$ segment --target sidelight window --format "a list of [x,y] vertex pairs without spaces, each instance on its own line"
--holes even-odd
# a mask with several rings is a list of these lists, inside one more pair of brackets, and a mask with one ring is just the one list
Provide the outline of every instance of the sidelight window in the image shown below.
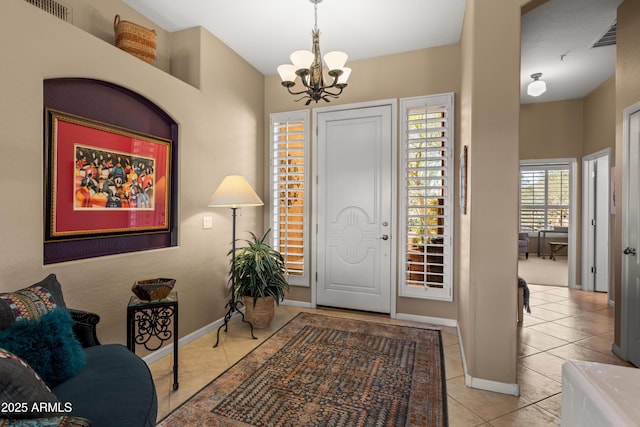
[[308,111],[271,114],[270,147],[271,156],[270,163],[270,214],[272,246],[283,254],[290,284],[308,286],[308,218],[309,208],[308,179],[309,115]]
[[454,136],[453,94],[401,99],[402,120],[401,131],[402,150],[401,179],[403,189],[401,203],[401,258],[403,262],[401,269],[400,295],[445,300],[452,300],[453,221],[454,185]]

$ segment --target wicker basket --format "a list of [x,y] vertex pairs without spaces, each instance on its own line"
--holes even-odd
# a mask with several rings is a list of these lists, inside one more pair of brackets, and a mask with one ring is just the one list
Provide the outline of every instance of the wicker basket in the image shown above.
[[126,52],[150,64],[155,61],[156,47],[156,35],[155,31],[128,21],[120,20],[120,16],[116,15],[114,21],[115,41],[115,45]]

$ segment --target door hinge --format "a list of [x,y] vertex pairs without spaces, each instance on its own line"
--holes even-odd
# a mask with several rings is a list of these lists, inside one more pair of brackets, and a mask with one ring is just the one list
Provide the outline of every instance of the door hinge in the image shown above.
[[315,276],[315,281],[318,282],[318,274],[316,271]]
[[594,226],[596,225],[596,220],[594,219],[591,220],[591,225]]
[[593,266],[591,268],[591,273],[594,274],[596,273],[596,268],[597,267]]

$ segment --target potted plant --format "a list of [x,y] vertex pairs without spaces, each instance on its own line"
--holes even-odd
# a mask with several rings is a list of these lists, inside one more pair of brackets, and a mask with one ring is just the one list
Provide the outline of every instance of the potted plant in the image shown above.
[[244,240],[248,245],[236,250],[235,260],[232,264],[231,271],[231,279],[235,287],[234,292],[237,300],[243,298],[246,309],[245,314],[246,319],[252,323],[255,328],[268,328],[274,316],[274,306],[284,300],[285,292],[289,290],[289,285],[284,272],[284,259],[280,252],[271,247],[268,241],[269,229],[259,238],[251,232],[252,240]]

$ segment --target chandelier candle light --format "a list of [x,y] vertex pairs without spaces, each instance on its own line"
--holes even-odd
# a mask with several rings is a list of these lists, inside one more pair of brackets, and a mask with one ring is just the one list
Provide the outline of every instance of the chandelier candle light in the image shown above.
[[[304,95],[298,100],[307,99],[306,105],[310,104],[313,99],[316,103],[321,99],[329,103],[330,98],[337,98],[347,85],[347,81],[351,72],[350,68],[344,66],[348,58],[346,53],[338,51],[333,51],[326,54],[324,58],[328,72],[328,76],[332,79],[331,84],[325,85],[323,73],[323,65],[321,59],[319,38],[320,32],[317,25],[317,5],[323,0],[308,0],[314,4],[315,24],[312,34],[312,51],[301,50],[293,52],[290,57],[292,64],[281,64],[277,69],[282,81],[282,85],[293,95]],[[298,75],[305,90],[297,92],[292,91]]]

